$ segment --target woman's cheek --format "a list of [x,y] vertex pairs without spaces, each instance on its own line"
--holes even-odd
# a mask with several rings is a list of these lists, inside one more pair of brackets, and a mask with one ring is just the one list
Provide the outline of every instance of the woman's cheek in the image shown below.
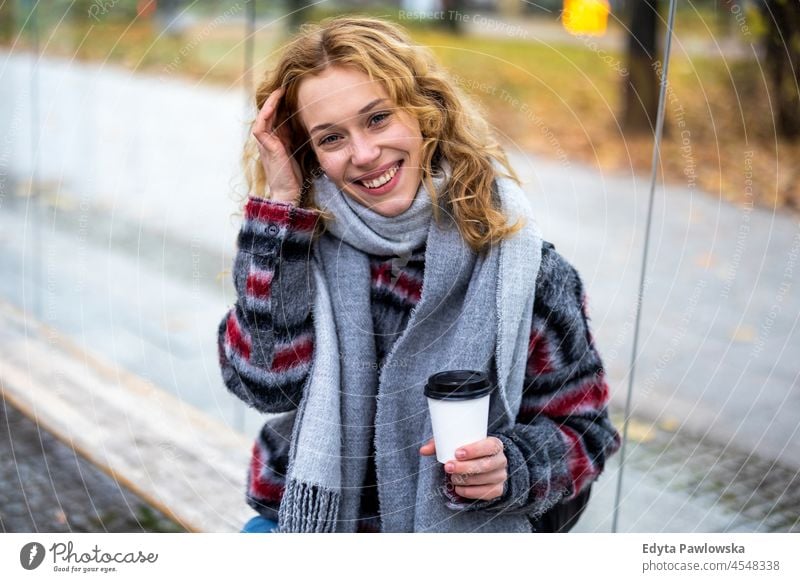
[[317,158],[322,168],[329,177],[334,178],[339,178],[346,159],[346,152],[321,152],[317,153]]

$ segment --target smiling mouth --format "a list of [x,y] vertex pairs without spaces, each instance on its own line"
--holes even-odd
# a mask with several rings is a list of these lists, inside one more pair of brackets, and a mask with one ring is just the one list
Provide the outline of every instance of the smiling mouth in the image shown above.
[[400,160],[391,168],[385,172],[382,176],[369,180],[355,180],[354,182],[363,188],[370,190],[377,190],[389,183],[394,179],[402,164],[402,160]]

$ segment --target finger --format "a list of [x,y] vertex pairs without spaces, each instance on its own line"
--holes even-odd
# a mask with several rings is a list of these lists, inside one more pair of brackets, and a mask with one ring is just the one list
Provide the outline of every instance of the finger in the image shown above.
[[452,474],[461,474],[474,475],[491,472],[498,469],[507,467],[507,459],[504,454],[500,454],[467,461],[448,461],[445,465],[445,472]]
[[435,454],[435,444],[433,439],[431,439],[420,448],[420,454],[427,456]]
[[502,484],[507,480],[507,472],[505,468],[501,468],[490,472],[471,475],[467,474],[450,474],[451,481],[454,485],[461,486],[489,485]]
[[275,114],[280,96],[279,91],[274,91],[270,96],[270,109],[269,114],[266,118],[266,130],[268,134],[277,136],[274,125],[275,121]]
[[291,132],[291,128],[288,118],[276,129],[275,134],[283,143],[290,143]]
[[283,93],[283,87],[277,90],[272,92],[262,106],[257,117],[253,132],[256,137],[267,135],[271,135],[273,131],[274,115],[278,100]]
[[257,133],[254,130],[253,134],[260,151],[262,154],[267,153],[274,155],[281,154],[286,152],[286,147],[281,139],[275,135],[267,132]]
[[[491,436],[479,441],[459,447],[456,452],[456,458],[460,460],[466,460],[500,454],[504,449],[503,441],[496,437]],[[458,453],[463,450],[465,453],[463,457]]]
[[274,156],[280,152],[280,145],[271,138],[268,137],[263,140],[256,138],[256,144],[262,159],[269,157]]
[[503,493],[503,485],[482,485],[478,486],[455,486],[455,492],[460,496],[471,499],[486,500],[492,500],[500,497]]
[[253,134],[257,136],[258,135],[266,132],[268,118],[272,110],[272,105],[271,103],[272,93],[261,107],[256,118],[256,120],[253,126]]

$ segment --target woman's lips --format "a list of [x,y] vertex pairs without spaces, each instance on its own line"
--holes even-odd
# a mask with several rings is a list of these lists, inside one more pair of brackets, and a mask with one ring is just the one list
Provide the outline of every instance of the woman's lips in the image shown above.
[[401,159],[398,163],[398,168],[393,177],[388,182],[377,188],[372,189],[367,187],[361,183],[357,181],[353,183],[360,191],[372,196],[379,196],[389,192],[393,189],[399,180],[403,167],[403,162]]

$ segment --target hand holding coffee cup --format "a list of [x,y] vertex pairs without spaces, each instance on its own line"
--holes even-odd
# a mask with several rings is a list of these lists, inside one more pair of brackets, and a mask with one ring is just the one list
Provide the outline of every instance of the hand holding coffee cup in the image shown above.
[[507,459],[503,451],[503,443],[497,437],[487,437],[488,414],[490,397],[493,387],[484,373],[464,370],[455,370],[435,374],[429,378],[425,391],[429,406],[434,438],[419,449],[422,455],[436,454],[437,460],[444,464],[458,495],[472,499],[493,499],[502,495],[507,477]]

